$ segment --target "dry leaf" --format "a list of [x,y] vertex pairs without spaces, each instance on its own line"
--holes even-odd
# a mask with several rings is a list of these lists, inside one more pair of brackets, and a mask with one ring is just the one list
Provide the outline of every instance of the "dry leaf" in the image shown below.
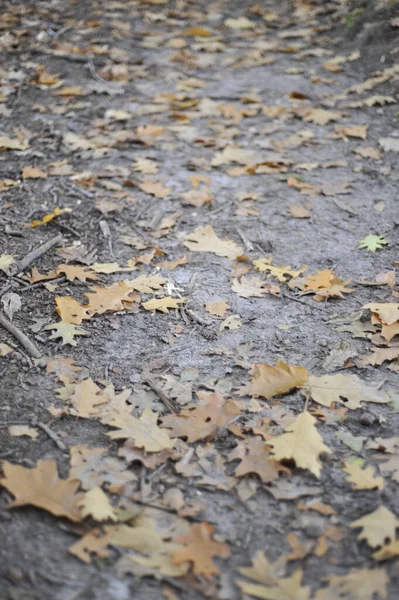
[[306,410],[298,416],[294,423],[285,429],[285,433],[267,442],[272,447],[272,451],[276,460],[294,460],[297,467],[310,470],[315,476],[319,478],[322,465],[319,459],[320,454],[325,453],[331,453],[331,450],[323,443],[322,438],[315,427],[316,419]]
[[318,403],[330,409],[333,402],[344,403],[345,407],[349,409],[356,409],[362,407],[361,402],[389,403],[391,400],[389,395],[385,392],[380,391],[377,386],[363,381],[355,375],[346,375],[339,373],[331,375],[326,375],[319,377],[313,376],[309,376],[306,386],[310,391],[312,399]]
[[215,437],[219,428],[226,427],[231,420],[240,413],[240,408],[233,400],[229,399],[225,400],[219,392],[212,393],[202,392],[198,392],[197,395],[202,403],[193,409],[184,409],[177,415],[168,415],[163,418],[162,426],[172,430],[171,435],[182,438],[186,437],[189,443],[202,439],[207,439]]
[[74,338],[76,336],[85,336],[89,334],[83,329],[73,324],[67,323],[61,321],[61,322],[48,325],[43,329],[48,330],[53,330],[53,331],[49,339],[55,339],[62,338],[62,345],[68,344],[72,346],[78,345]]
[[396,540],[383,547],[372,555],[373,559],[379,561],[384,561],[391,558],[395,558],[399,556],[399,540]]
[[387,588],[389,581],[387,573],[382,569],[355,569],[344,575],[330,575],[327,579],[329,583],[328,587],[318,590],[314,600],[336,600],[339,598],[350,600],[374,600],[376,593],[383,600],[387,598]]
[[240,279],[233,279],[232,286],[233,291],[237,293],[241,297],[247,298],[252,297],[262,297],[266,293],[276,296],[279,296],[280,292],[279,286],[266,283],[264,280],[257,276],[252,276],[250,277],[243,277]]
[[91,554],[99,558],[106,558],[110,555],[107,547],[111,542],[111,538],[110,534],[102,534],[99,529],[94,529],[87,533],[67,550],[68,552],[87,564],[91,564]]
[[145,180],[144,182],[137,184],[140,189],[144,192],[157,198],[164,198],[168,196],[171,191],[171,188],[167,188],[160,182],[154,182],[150,180]]
[[113,508],[108,498],[101,488],[97,486],[91,489],[84,494],[83,497],[79,503],[83,518],[89,516],[98,522],[109,520],[116,521],[117,517]]
[[127,281],[121,281],[105,287],[94,286],[90,288],[95,293],[85,293],[85,296],[88,298],[89,302],[84,308],[88,315],[101,314],[110,311],[117,311],[124,310],[126,307],[125,303],[129,304],[140,299],[137,295],[132,296],[132,289]]
[[82,517],[79,505],[83,495],[77,492],[80,483],[75,480],[67,480],[59,479],[56,462],[52,460],[39,460],[36,466],[30,469],[4,461],[2,465],[4,476],[0,481],[0,485],[6,488],[16,499],[8,506],[12,508],[27,505],[32,505],[47,511],[57,516],[63,516],[73,521],[80,521]]
[[15,437],[24,436],[30,437],[31,439],[35,440],[38,438],[39,434],[37,428],[30,427],[26,425],[11,425],[13,426],[9,426],[8,430],[9,434]]
[[167,279],[162,277],[158,275],[144,275],[144,274],[132,280],[126,280],[125,282],[131,289],[144,294],[148,294],[153,293],[154,290],[160,290],[167,281]]
[[139,419],[129,414],[112,414],[102,421],[112,427],[118,428],[118,430],[106,433],[112,439],[132,439],[137,448],[143,448],[148,452],[158,452],[168,448],[170,449],[174,447],[175,440],[171,439],[168,433],[165,429],[160,429],[157,424],[158,414],[154,412],[149,408],[146,408]]
[[126,483],[136,480],[136,476],[132,471],[128,471],[126,462],[114,457],[105,454],[108,448],[90,448],[84,444],[80,445],[72,446],[70,450],[70,479],[76,479],[80,481],[81,487],[85,490],[108,483],[109,487],[121,489]]
[[230,307],[227,301],[225,300],[218,300],[220,301],[209,302],[205,304],[205,308],[210,314],[215,316],[222,317],[224,316],[226,312]]
[[179,298],[166,297],[158,299],[154,298],[142,304],[142,307],[149,311],[154,312],[158,310],[165,313],[168,313],[170,308],[179,308],[179,304],[183,303],[188,299],[184,298]]
[[343,470],[348,476],[345,480],[352,484],[353,489],[361,490],[384,489],[384,478],[375,476],[375,469],[370,464],[363,470],[362,465],[364,461],[359,460],[354,462],[346,461]]
[[177,550],[173,554],[173,563],[178,564],[189,561],[193,563],[193,571],[195,575],[202,575],[208,578],[220,572],[212,559],[214,556],[223,557],[228,557],[230,554],[229,546],[225,543],[217,542],[212,539],[211,535],[214,530],[214,526],[204,522],[190,525],[190,531],[186,534],[176,539],[177,542],[183,544],[184,548]]
[[192,251],[201,252],[211,252],[219,256],[228,258],[234,260],[237,256],[242,255],[243,251],[235,242],[228,240],[224,240],[218,237],[211,225],[207,225],[197,229],[193,232],[185,237],[184,245]]
[[378,507],[380,508],[349,524],[351,528],[362,528],[363,530],[358,536],[359,540],[365,539],[370,547],[374,548],[384,545],[387,541],[392,543],[396,537],[396,530],[399,526],[399,521],[396,516],[390,510],[383,506]]
[[47,178],[47,173],[43,171],[39,168],[33,167],[24,167],[22,170],[22,175],[23,179],[36,179]]
[[244,395],[261,396],[270,400],[273,396],[284,394],[298,387],[302,387],[307,382],[308,376],[307,370],[303,367],[299,367],[295,365],[289,365],[278,359],[276,366],[269,365],[265,363],[260,363],[252,365],[251,372],[251,382],[239,389],[240,395]]
[[271,453],[266,443],[259,437],[251,437],[244,441],[240,442],[236,448],[229,454],[229,460],[241,459],[240,463],[236,468],[234,473],[236,477],[241,477],[249,473],[256,473],[265,484],[269,483],[278,478],[280,472],[284,472],[289,473],[289,469],[283,466],[270,455]]
[[306,218],[311,218],[312,215],[310,211],[303,206],[299,205],[289,205],[289,210],[292,217],[301,219]]

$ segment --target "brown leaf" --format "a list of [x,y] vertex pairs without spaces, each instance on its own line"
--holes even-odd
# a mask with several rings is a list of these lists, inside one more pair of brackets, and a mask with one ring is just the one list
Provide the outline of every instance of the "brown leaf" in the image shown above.
[[58,516],[63,516],[73,521],[80,521],[82,516],[79,504],[84,495],[76,492],[80,484],[75,480],[67,480],[59,479],[56,462],[52,460],[39,460],[36,466],[30,469],[4,461],[2,466],[4,478],[0,479],[0,484],[15,496],[15,500],[8,506],[12,508],[20,506],[32,505]]
[[85,535],[68,549],[68,552],[87,564],[91,564],[92,555],[99,558],[107,558],[109,555],[109,551],[107,547],[111,542],[111,535],[108,533],[104,534],[98,529],[93,529],[85,534]]
[[125,303],[131,303],[139,300],[137,294],[132,296],[132,289],[126,281],[121,281],[105,287],[94,286],[90,288],[94,292],[84,293],[90,302],[84,307],[88,315],[101,314],[110,311],[117,311],[124,310],[126,307]]
[[236,468],[234,473],[236,477],[241,477],[249,473],[256,473],[265,484],[269,483],[278,478],[280,472],[290,473],[289,469],[283,466],[271,456],[270,450],[266,443],[259,437],[251,437],[244,441],[240,442],[236,448],[229,454],[229,461],[239,458],[241,462]]
[[177,550],[173,553],[173,563],[178,564],[189,561],[193,563],[193,571],[195,575],[203,575],[208,578],[220,572],[218,568],[211,558],[215,556],[222,557],[228,557],[230,554],[229,546],[225,543],[217,542],[212,539],[211,535],[215,528],[211,524],[204,522],[200,523],[191,525],[188,533],[176,539],[177,542],[184,544],[184,548]]
[[202,403],[193,409],[184,409],[177,415],[168,415],[163,418],[162,425],[172,430],[171,435],[178,437],[187,437],[189,443],[202,439],[207,439],[215,437],[219,428],[226,426],[232,419],[240,413],[240,409],[236,403],[230,399],[225,400],[219,392],[212,393],[202,392],[198,392],[197,395]]
[[266,283],[264,280],[257,276],[252,276],[250,277],[243,277],[240,279],[233,279],[232,286],[233,291],[237,293],[241,297],[247,298],[250,297],[262,297],[266,293],[276,296],[279,296],[280,292],[279,286]]
[[243,250],[234,242],[230,240],[223,240],[218,237],[211,225],[207,225],[197,229],[193,232],[185,237],[184,245],[192,251],[201,252],[211,252],[217,255],[217,256],[226,257],[233,260],[238,256],[243,254]]

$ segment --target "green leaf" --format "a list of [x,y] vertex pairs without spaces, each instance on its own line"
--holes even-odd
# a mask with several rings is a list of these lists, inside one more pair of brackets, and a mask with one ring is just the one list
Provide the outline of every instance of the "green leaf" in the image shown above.
[[377,250],[382,248],[389,243],[383,236],[374,235],[369,233],[364,239],[360,241],[359,250],[364,248],[373,252]]

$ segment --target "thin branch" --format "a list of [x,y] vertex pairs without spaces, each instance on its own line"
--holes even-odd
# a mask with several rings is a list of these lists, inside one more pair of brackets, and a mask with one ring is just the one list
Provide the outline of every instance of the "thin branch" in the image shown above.
[[20,330],[12,323],[6,318],[4,314],[0,312],[0,324],[10,333],[15,337],[24,348],[27,352],[27,353],[35,358],[41,358],[41,353],[29,338]]
[[12,265],[10,269],[12,276],[23,271],[54,246],[61,242],[63,238],[62,234],[59,234],[53,238],[49,240],[41,246],[29,253],[22,259],[13,265]]
[[143,381],[149,385],[149,386],[157,395],[165,405],[171,412],[178,413],[179,411],[172,400],[166,396],[166,395],[155,383],[152,379],[148,378],[144,378]]
[[57,434],[53,431],[51,429],[49,426],[41,422],[37,422],[39,423],[35,423],[35,425],[44,431],[48,436],[56,445],[61,451],[67,451],[68,449],[67,447]]

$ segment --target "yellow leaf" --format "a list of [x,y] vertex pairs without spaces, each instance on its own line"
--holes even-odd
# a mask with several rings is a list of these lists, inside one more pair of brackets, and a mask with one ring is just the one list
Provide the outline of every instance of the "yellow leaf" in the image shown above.
[[131,289],[144,294],[149,294],[156,290],[160,290],[165,283],[166,283],[167,279],[158,275],[146,275],[144,274],[132,280],[125,280],[125,282]]
[[2,465],[4,476],[0,481],[0,485],[6,488],[16,499],[9,505],[11,508],[26,505],[32,505],[47,511],[57,516],[63,516],[73,521],[79,521],[83,518],[78,505],[84,495],[76,492],[79,485],[79,481],[59,479],[56,462],[52,460],[39,460],[36,466],[30,469],[4,461]]
[[99,522],[109,520],[117,521],[117,517],[113,508],[107,496],[101,488],[98,486],[91,489],[85,493],[79,504],[83,517],[91,516],[95,521]]
[[211,225],[207,225],[197,229],[193,232],[185,237],[184,245],[192,251],[201,252],[211,252],[219,256],[228,258],[234,260],[237,256],[242,255],[243,251],[236,243],[230,240],[224,240],[218,237]]
[[279,281],[284,283],[289,279],[294,279],[298,277],[308,268],[304,265],[299,269],[295,270],[288,266],[279,265],[278,267],[271,265],[272,259],[271,257],[268,258],[262,258],[254,260],[253,264],[256,269],[261,272],[268,272],[268,276],[275,277]]
[[84,562],[90,564],[92,555],[93,555],[99,558],[106,558],[110,554],[106,547],[111,543],[109,534],[102,535],[99,529],[94,529],[85,534],[85,535],[69,548],[68,551],[73,555]]
[[34,220],[31,222],[31,226],[34,227],[40,226],[49,222],[61,214],[68,212],[72,212],[70,208],[65,208],[61,209],[57,206],[53,212],[46,215],[40,220]]
[[323,443],[322,438],[315,427],[316,419],[308,412],[304,410],[290,426],[286,428],[285,433],[267,442],[272,447],[275,460],[294,460],[297,467],[310,470],[315,476],[319,478],[322,465],[319,459],[320,454],[325,453],[331,453],[331,450]]
[[154,312],[158,310],[165,313],[168,313],[170,308],[179,308],[178,305],[185,302],[187,298],[181,298],[163,297],[165,298],[158,299],[154,298],[148,301],[143,303],[142,305],[146,310]]
[[211,31],[205,28],[201,27],[192,27],[183,31],[180,35],[187,36],[204,37],[208,37],[212,35]]
[[47,173],[36,167],[24,167],[22,170],[22,175],[23,179],[36,179],[47,178]]
[[174,447],[176,441],[169,437],[167,430],[159,428],[157,424],[158,414],[153,412],[148,406],[143,412],[139,419],[130,414],[112,414],[103,419],[103,422],[112,427],[118,428],[118,431],[112,431],[106,434],[112,439],[130,439],[134,441],[134,445],[138,448],[143,448],[148,452],[158,452],[165,449]]
[[309,376],[306,386],[310,391],[312,399],[316,402],[328,408],[335,402],[344,403],[345,407],[349,409],[356,409],[361,407],[361,402],[389,403],[391,400],[389,395],[385,392],[380,391],[376,386],[367,382],[363,381],[355,375],[345,375],[337,372],[337,374],[320,376]]
[[399,540],[396,540],[383,547],[372,555],[373,559],[379,561],[383,561],[391,558],[395,558],[399,556]]
[[69,400],[72,406],[70,414],[83,418],[90,418],[99,414],[101,410],[99,407],[107,403],[108,399],[102,392],[102,391],[93,381],[91,377],[75,384],[73,393],[70,397]]
[[16,138],[10,138],[7,136],[0,136],[0,150],[4,149],[11,150],[25,150],[29,148],[29,144],[26,140],[22,141]]
[[84,319],[88,319],[90,318],[87,314],[86,309],[87,308],[83,306],[76,300],[71,296],[66,296],[62,297],[55,297],[56,306],[56,310],[62,321],[69,324],[80,325]]
[[74,336],[84,336],[88,335],[85,330],[73,324],[67,323],[61,321],[61,322],[48,325],[43,329],[48,330],[54,330],[49,339],[52,339],[62,338],[62,345],[68,344],[72,346],[76,346],[77,342],[75,341]]
[[283,394],[295,388],[303,386],[307,381],[308,377],[308,373],[305,368],[294,365],[289,365],[280,360],[278,360],[275,366],[264,363],[259,363],[252,365],[251,372],[252,379],[250,383],[244,386],[239,389],[240,395],[244,395],[261,396],[269,400],[274,396]]
[[377,477],[375,475],[375,469],[370,464],[364,469],[362,469],[363,461],[351,462],[347,460],[343,469],[343,471],[349,476],[345,479],[352,484],[353,489],[360,490],[384,489],[384,480],[381,476]]
[[361,308],[369,309],[373,313],[377,314],[382,323],[386,325],[392,325],[399,320],[399,303],[368,303]]
[[374,548],[383,545],[388,540],[391,542],[396,538],[396,530],[399,526],[399,521],[395,515],[390,510],[383,506],[378,507],[380,508],[349,524],[351,528],[363,528],[362,532],[358,537],[359,540],[365,539],[369,545]]

